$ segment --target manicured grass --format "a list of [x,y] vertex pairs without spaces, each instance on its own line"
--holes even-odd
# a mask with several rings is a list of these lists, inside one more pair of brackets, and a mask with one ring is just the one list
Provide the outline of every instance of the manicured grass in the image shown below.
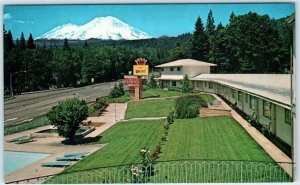
[[203,93],[200,94],[198,93],[202,98],[204,101],[208,103],[213,101],[214,100],[215,100],[214,96],[213,96],[209,94],[201,94]]
[[176,91],[173,91],[165,90],[158,88],[154,88],[156,89],[150,89],[146,91],[148,91],[158,95],[161,97],[165,97],[178,96],[183,96],[188,94],[180,92]]
[[274,162],[267,154],[246,132],[232,117],[208,117],[206,118],[184,119],[176,119],[174,124],[170,128],[166,144],[163,147],[159,160],[163,161],[168,160],[197,159],[220,160],[232,160],[263,161]]
[[154,121],[135,121],[121,122],[117,124],[100,135],[101,139],[98,143],[108,143],[105,147],[97,151],[96,152],[80,161],[67,170],[67,172],[95,168],[120,165],[125,164],[137,163],[141,162],[139,151],[144,148],[154,148],[158,144],[161,135],[163,131],[162,126],[164,120],[156,120]]
[[[127,119],[136,118],[157,117],[166,117],[170,111],[174,106],[175,98],[170,98],[168,99],[160,99],[148,100],[132,101],[128,103],[128,107],[127,109],[125,118]],[[215,99],[212,95],[206,94],[199,94],[203,99],[204,101],[209,102],[210,102]],[[172,92],[176,92],[174,91],[169,91]]]
[[46,116],[40,116],[42,117],[38,117],[29,122],[21,123],[23,124],[5,126],[4,129],[4,135],[6,135],[10,134],[27,130],[32,129],[38,127],[44,126],[50,124],[50,122]]
[[126,113],[125,119],[137,118],[156,117],[166,117],[174,105],[174,99],[158,99],[154,100],[148,100],[132,101],[128,103],[128,107]]

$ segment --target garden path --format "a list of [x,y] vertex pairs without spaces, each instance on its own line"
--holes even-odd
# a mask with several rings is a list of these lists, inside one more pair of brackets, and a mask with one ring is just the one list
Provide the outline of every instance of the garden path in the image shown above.
[[84,137],[95,137],[99,135],[119,121],[123,121],[125,117],[125,113],[127,108],[127,103],[111,103],[99,117],[89,117],[83,122],[90,122],[88,121],[99,123],[106,123],[98,127],[95,127],[95,130],[89,134]]

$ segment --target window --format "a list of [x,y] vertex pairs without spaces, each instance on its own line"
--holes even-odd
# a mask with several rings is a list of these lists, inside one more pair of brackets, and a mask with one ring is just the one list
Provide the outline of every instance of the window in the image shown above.
[[207,84],[209,85],[209,89],[213,89],[213,84],[214,83],[210,82]]
[[271,103],[267,101],[263,100],[263,116],[267,117],[267,118],[271,119]]
[[241,101],[242,99],[242,92],[238,91],[238,101]]
[[291,111],[287,109],[285,109],[285,123],[289,124],[290,126],[291,122]]
[[257,99],[254,97],[250,95],[250,108],[254,110],[256,110],[256,105]]
[[205,84],[205,87],[207,87],[207,82],[203,83]]
[[161,71],[164,71],[164,68],[161,68]]
[[197,82],[196,86],[199,87],[200,87],[200,82]]
[[249,94],[246,94],[245,101],[247,103],[249,103]]
[[174,71],[174,68],[172,67],[171,66],[170,71]]
[[235,98],[235,90],[231,89],[232,98]]
[[180,71],[182,69],[179,67],[177,67],[177,71]]
[[176,81],[172,81],[172,86],[176,86]]

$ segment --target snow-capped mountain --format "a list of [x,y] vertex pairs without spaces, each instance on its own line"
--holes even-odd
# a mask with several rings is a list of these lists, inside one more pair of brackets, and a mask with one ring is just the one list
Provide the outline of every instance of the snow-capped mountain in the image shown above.
[[146,39],[152,37],[146,33],[131,26],[112,16],[108,16],[106,17],[100,17],[96,18],[89,22],[81,26],[76,25],[71,23],[62,25],[57,27],[42,35],[35,39],[65,39],[65,38],[73,40],[84,40],[92,38],[107,40],[118,40],[123,39],[127,40]]

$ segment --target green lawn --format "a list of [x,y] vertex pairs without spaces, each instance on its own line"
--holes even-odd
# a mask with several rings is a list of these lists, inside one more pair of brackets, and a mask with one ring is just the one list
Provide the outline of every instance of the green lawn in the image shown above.
[[120,122],[115,125],[100,135],[101,139],[98,143],[108,143],[105,147],[97,151],[88,157],[84,159],[77,163],[67,170],[68,172],[94,168],[104,167],[109,166],[113,166],[125,164],[137,163],[141,162],[139,153],[140,149],[145,148],[151,148],[155,147],[158,143],[161,135],[163,131],[162,126],[164,120],[157,120],[153,121],[136,121]]
[[180,92],[176,91],[173,91],[165,90],[158,88],[154,88],[156,89],[150,89],[146,91],[148,91],[158,95],[161,97],[165,97],[178,96],[183,96],[188,94]]
[[163,148],[162,153],[159,160],[163,161],[168,160],[197,159],[222,160],[241,160],[264,161],[272,162],[273,161],[267,154],[246,132],[232,117],[209,117],[205,118],[185,119],[176,119],[175,123],[171,125],[166,144]]
[[128,103],[128,107],[126,113],[125,119],[137,118],[154,117],[166,117],[174,105],[174,99],[157,99],[153,100],[148,100],[132,101]]
[[[166,117],[170,111],[174,106],[175,98],[169,98],[165,99],[160,99],[146,100],[134,101],[128,102],[128,107],[126,113],[125,119],[137,118],[158,117]],[[204,101],[209,102],[210,102],[215,99],[212,95],[206,94],[199,94],[203,99]],[[176,92],[174,91],[169,91],[172,92]]]

